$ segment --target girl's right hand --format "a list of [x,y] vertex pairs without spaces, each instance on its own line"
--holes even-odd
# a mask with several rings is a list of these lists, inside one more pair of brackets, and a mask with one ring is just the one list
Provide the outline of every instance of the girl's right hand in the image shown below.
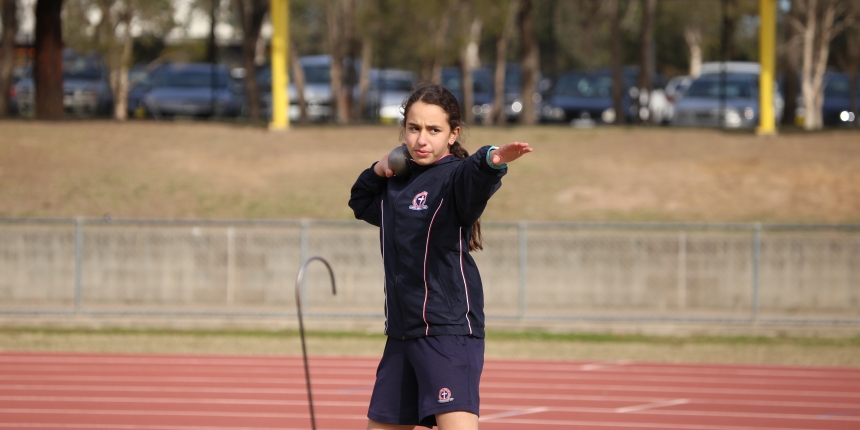
[[388,158],[389,154],[387,152],[374,166],[374,171],[378,176],[388,178],[394,176],[394,172],[390,168],[388,162]]

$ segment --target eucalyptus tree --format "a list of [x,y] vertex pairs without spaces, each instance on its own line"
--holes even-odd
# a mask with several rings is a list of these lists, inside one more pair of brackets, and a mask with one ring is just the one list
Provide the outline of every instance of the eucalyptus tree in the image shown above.
[[791,19],[790,23],[798,28],[802,38],[801,91],[803,97],[804,117],[803,127],[807,130],[817,130],[823,127],[822,109],[824,94],[824,75],[828,62],[831,41],[838,35],[855,24],[856,18],[848,13],[852,4],[852,0],[794,0],[792,7],[797,9],[802,19]]
[[258,42],[265,17],[269,11],[270,4],[269,0],[234,0],[235,11],[242,29],[242,39],[241,48],[242,64],[246,72],[243,78],[248,109],[249,121],[260,121],[260,94],[259,87],[256,77],[257,62],[256,62]]
[[110,71],[109,79],[114,101],[113,118],[120,120],[127,120],[127,100],[130,87],[134,83],[129,81],[129,71],[134,62],[133,53],[135,39],[148,35],[162,40],[175,25],[173,18],[173,2],[169,0],[67,0],[63,13],[63,26],[68,37],[68,45],[80,51],[93,51],[102,54]]
[[62,119],[65,113],[63,102],[63,66],[62,57],[63,43],[62,20],[62,0],[38,0],[35,9],[35,57],[34,62],[35,118],[42,120],[55,120]]
[[15,39],[18,27],[18,20],[17,18],[18,8],[16,0],[2,0],[0,12],[2,16],[2,34],[0,37],[0,50],[2,50],[2,57],[0,57],[0,118],[8,116],[9,112],[10,91],[14,61],[14,55]]

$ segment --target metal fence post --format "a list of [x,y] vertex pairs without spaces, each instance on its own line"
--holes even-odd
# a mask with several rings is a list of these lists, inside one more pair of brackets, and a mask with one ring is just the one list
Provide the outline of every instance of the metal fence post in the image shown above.
[[74,309],[76,313],[80,310],[81,305],[82,287],[82,263],[83,241],[83,229],[84,221],[83,217],[76,217],[76,224],[75,255],[75,305]]
[[235,243],[235,230],[233,226],[227,228],[226,236],[227,266],[227,277],[226,281],[227,286],[226,299],[226,304],[229,306],[233,306],[235,299],[235,266],[236,262]]
[[761,239],[761,234],[762,226],[760,222],[754,224],[753,244],[752,279],[752,322],[758,322],[759,316],[759,286],[760,281],[759,277],[760,261]]
[[518,305],[518,314],[520,318],[524,318],[526,313],[527,305],[527,223],[521,220],[518,225],[518,240],[519,244],[518,259],[518,273],[519,277],[518,282],[519,298]]
[[687,263],[687,240],[685,231],[681,231],[678,240],[678,270],[677,274],[678,282],[677,289],[678,308],[682,310],[686,309],[687,277],[686,273]]
[[[310,220],[302,218],[300,226],[300,260],[299,265],[303,264],[309,257],[309,232]],[[303,277],[301,285],[301,300],[304,301],[307,296],[307,289],[305,281]],[[298,307],[300,305],[306,308],[306,303],[297,304]]]

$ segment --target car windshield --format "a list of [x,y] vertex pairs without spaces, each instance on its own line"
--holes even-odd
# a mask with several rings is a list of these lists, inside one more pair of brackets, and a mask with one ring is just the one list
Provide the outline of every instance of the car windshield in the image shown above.
[[[850,97],[850,84],[848,78],[834,78],[827,82],[824,89],[824,97],[837,97],[846,98]],[[857,93],[860,94],[860,79],[858,79]]]
[[492,74],[488,71],[476,71],[473,75],[473,89],[474,93],[483,94],[488,94],[494,92],[493,83],[494,79]]
[[65,58],[63,62],[63,77],[69,79],[82,79],[93,80],[101,78],[102,74],[100,69],[98,60],[79,57],[76,58]]
[[519,69],[510,67],[506,69],[505,78],[505,91],[509,93],[512,92],[519,92],[520,88],[521,81],[521,77]]
[[[722,97],[721,87],[722,82],[718,79],[698,79],[693,82],[685,92],[685,97],[703,98],[712,99],[718,99]],[[750,99],[754,97],[757,86],[754,81],[725,80],[725,97],[733,99]]]
[[612,85],[613,81],[610,76],[574,75],[566,75],[559,79],[553,91],[555,95],[561,96],[583,98],[606,98],[612,96]]
[[196,69],[192,70],[186,69],[174,69],[161,74],[160,77],[160,86],[167,87],[193,87],[200,88],[213,86],[213,76],[215,79],[215,87],[221,88],[227,86],[227,75],[222,71],[214,71],[203,69]]
[[330,69],[328,65],[321,65],[317,66],[304,66],[303,68],[305,76],[305,80],[307,83],[320,84],[327,84],[331,82],[330,73]]
[[392,91],[407,92],[411,91],[413,85],[412,81],[408,79],[388,78],[384,78],[379,82],[377,84],[379,89],[383,91]]

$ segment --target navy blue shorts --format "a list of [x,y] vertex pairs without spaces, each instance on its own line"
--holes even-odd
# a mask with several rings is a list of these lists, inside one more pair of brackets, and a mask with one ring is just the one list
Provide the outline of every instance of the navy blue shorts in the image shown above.
[[479,415],[479,385],[484,359],[484,338],[456,335],[441,335],[404,340],[388,338],[383,355],[377,370],[377,376],[367,417],[377,422],[402,425],[421,425],[429,428],[436,425],[435,414],[457,411],[466,411]]

